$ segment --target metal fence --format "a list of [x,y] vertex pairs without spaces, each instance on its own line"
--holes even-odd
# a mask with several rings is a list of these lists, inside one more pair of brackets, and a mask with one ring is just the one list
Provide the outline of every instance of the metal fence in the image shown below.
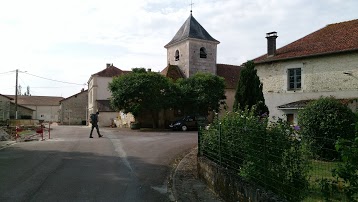
[[[282,139],[277,139],[263,135],[255,138],[255,140],[249,140],[241,135],[227,135],[225,130],[222,129],[220,123],[216,123],[215,130],[210,130],[200,129],[198,133],[198,156],[204,156],[222,167],[232,170],[232,173],[237,173],[237,177],[245,177],[245,173],[243,173],[242,169],[246,164],[262,171],[250,179],[256,184],[262,185],[267,190],[271,191],[280,196],[286,196],[285,199],[295,198],[296,192],[300,191],[298,187],[292,184],[296,183],[285,184],[281,171],[291,169],[286,167],[300,166],[291,162],[301,160],[295,157],[285,156],[286,149],[294,149],[295,145],[301,148],[302,141],[296,136],[289,137],[296,140],[296,144],[291,144],[288,148],[284,149]],[[312,155],[306,158],[308,167],[305,181],[306,185],[304,197],[299,199],[302,201],[348,201],[340,189],[344,186],[343,182],[338,180],[338,184],[334,187],[327,187],[328,185],[324,183],[330,180],[337,180],[337,178],[332,177],[332,170],[338,167],[339,159],[325,158],[325,153],[335,154],[336,150],[324,149],[320,157]],[[334,145],[335,140],[325,138],[324,143]],[[322,145],[315,145],[307,150],[316,149],[322,150]],[[296,180],[300,184],[299,177],[295,179],[295,176],[290,176],[292,180]],[[252,161],[248,163],[247,158],[250,158]],[[290,155],[294,154],[294,151],[291,151]],[[239,131],[239,133],[244,133],[244,131]],[[281,159],[285,158],[284,163]],[[248,130],[243,127],[242,130]],[[318,139],[323,137],[315,137]],[[244,144],[244,147],[239,146]]]

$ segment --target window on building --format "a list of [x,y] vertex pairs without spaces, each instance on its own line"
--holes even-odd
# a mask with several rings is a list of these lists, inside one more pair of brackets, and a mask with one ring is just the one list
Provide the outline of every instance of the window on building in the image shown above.
[[179,50],[176,50],[175,55],[175,61],[179,61]]
[[206,49],[203,47],[201,47],[200,50],[200,58],[207,58],[207,56]]
[[300,90],[301,88],[301,68],[295,68],[291,69],[288,69],[288,90]]
[[294,114],[286,114],[287,120],[286,121],[291,124],[295,123],[294,122]]

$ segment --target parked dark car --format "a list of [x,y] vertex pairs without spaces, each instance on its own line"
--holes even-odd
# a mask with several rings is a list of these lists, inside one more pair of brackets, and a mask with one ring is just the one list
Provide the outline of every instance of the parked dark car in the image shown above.
[[203,126],[203,127],[207,125],[207,121],[206,117],[200,116],[198,116],[188,115],[171,123],[169,126],[172,130],[179,130],[183,131],[192,130],[196,130],[200,127],[198,126]]

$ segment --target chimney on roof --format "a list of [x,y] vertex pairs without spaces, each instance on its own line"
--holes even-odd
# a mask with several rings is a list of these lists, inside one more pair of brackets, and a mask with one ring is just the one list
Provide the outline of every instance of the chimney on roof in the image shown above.
[[114,64],[107,63],[106,66],[106,68],[108,68]]
[[276,54],[276,39],[278,36],[277,37],[277,32],[271,32],[266,34],[267,42],[267,56],[270,57],[275,56]]

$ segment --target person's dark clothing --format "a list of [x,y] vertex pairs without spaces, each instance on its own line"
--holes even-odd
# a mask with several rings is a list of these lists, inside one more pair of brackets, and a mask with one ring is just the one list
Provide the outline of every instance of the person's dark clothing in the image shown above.
[[90,138],[94,137],[92,135],[94,128],[96,128],[98,136],[98,137],[102,137],[102,136],[99,131],[98,122],[98,113],[94,114],[91,114],[91,123],[92,125],[90,134]]

